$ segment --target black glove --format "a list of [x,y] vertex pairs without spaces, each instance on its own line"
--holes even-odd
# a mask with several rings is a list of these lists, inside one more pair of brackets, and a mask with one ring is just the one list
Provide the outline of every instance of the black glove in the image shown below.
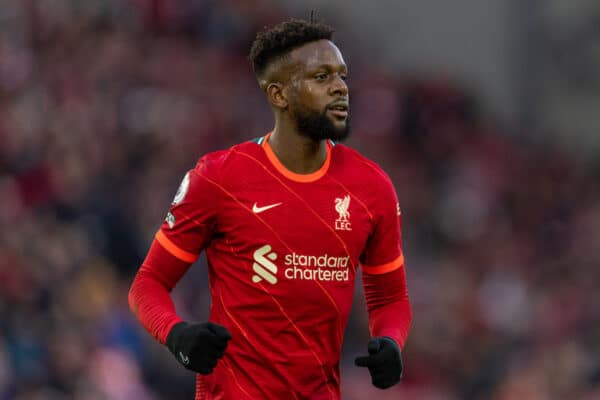
[[371,375],[373,385],[378,388],[385,389],[390,387],[398,383],[402,376],[403,367],[400,349],[393,339],[386,337],[377,337],[371,339],[368,344],[368,348],[369,356],[357,357],[355,360],[355,365],[361,367],[367,367]]
[[231,335],[225,327],[211,322],[192,324],[181,322],[173,326],[166,339],[166,344],[170,351],[185,368],[206,375],[211,373],[217,364],[218,359],[222,357],[229,341],[231,339]]

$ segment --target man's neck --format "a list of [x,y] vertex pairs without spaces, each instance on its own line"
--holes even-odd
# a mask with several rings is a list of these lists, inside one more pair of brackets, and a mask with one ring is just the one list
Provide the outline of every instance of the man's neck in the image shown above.
[[284,131],[276,125],[269,138],[269,144],[280,162],[289,170],[298,174],[309,174],[316,171],[322,166],[326,159],[327,155],[327,148],[326,141],[315,142],[309,138],[289,129]]

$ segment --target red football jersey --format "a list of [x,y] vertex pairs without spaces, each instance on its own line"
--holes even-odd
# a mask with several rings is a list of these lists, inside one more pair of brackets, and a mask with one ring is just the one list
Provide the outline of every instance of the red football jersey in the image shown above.
[[157,241],[174,256],[189,262],[195,261],[202,250],[206,250],[211,298],[210,321],[223,325],[233,334],[225,355],[210,376],[197,375],[197,398],[223,399],[340,399],[339,363],[343,336],[351,307],[356,270],[360,266],[365,273],[382,274],[403,267],[404,260],[401,248],[400,219],[397,197],[390,179],[377,165],[346,146],[327,142],[327,159],[319,170],[310,174],[297,174],[285,169],[268,145],[268,136],[206,155],[186,174],[164,223],[156,236]]

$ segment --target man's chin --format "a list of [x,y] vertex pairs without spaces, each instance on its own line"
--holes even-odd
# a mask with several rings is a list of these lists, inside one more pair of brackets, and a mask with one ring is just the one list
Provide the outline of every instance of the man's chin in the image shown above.
[[297,118],[298,130],[313,140],[317,141],[330,139],[334,141],[342,141],[348,137],[350,129],[350,122],[349,117],[341,120],[326,114],[314,114],[306,113],[306,116]]
[[342,125],[334,124],[334,129],[333,129],[329,132],[328,139],[330,139],[334,141],[343,141],[349,136],[350,130],[349,124],[346,120]]

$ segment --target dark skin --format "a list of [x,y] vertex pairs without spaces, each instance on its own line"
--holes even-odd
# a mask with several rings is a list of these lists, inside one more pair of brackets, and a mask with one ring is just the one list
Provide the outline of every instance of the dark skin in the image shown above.
[[291,171],[300,174],[308,174],[316,171],[322,166],[326,158],[326,140],[315,141],[299,130],[294,115],[295,110],[301,108],[326,113],[336,127],[344,127],[348,120],[348,111],[331,109],[334,104],[348,104],[348,88],[346,84],[347,67],[339,49],[328,39],[308,43],[289,52],[285,57],[272,63],[258,81],[265,92],[275,116],[275,126],[268,142],[281,163]]

